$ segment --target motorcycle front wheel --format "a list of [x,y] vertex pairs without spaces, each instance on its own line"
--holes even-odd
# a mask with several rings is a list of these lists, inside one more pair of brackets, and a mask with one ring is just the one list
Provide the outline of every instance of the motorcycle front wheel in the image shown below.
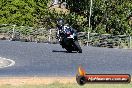
[[75,46],[78,53],[82,53],[82,50],[78,42],[79,41],[74,41]]

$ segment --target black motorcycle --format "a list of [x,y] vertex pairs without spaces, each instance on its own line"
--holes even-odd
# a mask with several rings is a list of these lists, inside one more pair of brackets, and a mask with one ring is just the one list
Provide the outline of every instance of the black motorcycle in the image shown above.
[[60,30],[59,35],[60,36],[59,40],[60,44],[62,47],[63,49],[64,47],[67,51],[67,52],[71,53],[73,51],[77,51],[78,53],[82,53],[82,50],[78,42],[77,33],[69,27],[65,28],[62,32],[62,30]]

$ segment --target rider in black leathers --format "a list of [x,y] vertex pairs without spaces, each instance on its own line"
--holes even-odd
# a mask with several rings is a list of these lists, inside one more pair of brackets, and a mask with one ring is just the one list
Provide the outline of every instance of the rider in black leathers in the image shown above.
[[[71,33],[75,33],[75,35],[77,31],[71,27],[67,24],[66,25],[63,19],[59,19],[58,21],[57,19],[57,32],[56,37],[59,41],[61,46],[62,45],[64,44],[62,44],[63,42],[64,40],[65,42],[64,38],[67,31],[68,30],[70,30]],[[63,47],[64,46],[62,46],[62,47]]]

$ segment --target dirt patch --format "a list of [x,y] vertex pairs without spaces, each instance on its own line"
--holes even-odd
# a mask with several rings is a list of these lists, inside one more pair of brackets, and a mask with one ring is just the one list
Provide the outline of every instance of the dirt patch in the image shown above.
[[72,83],[76,83],[76,81],[75,77],[0,77],[0,85],[7,85],[5,84],[12,85],[24,85],[25,84],[30,85],[34,85],[47,84],[51,84],[55,82],[64,83],[62,84]]

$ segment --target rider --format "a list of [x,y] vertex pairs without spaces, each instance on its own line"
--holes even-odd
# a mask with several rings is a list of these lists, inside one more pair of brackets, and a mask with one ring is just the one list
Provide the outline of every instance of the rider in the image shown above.
[[61,33],[62,34],[67,34],[65,33],[69,30],[71,31],[69,32],[76,33],[76,30],[71,27],[67,24],[66,25],[63,19],[58,19],[57,22],[57,38],[59,41],[61,45],[63,40],[62,39]]
[[57,39],[61,38],[60,37],[60,32],[63,31],[64,21],[63,19],[58,19],[57,22]]
[[[72,33],[76,33],[77,31],[74,29],[67,24],[66,25],[63,19],[59,19],[57,20],[57,40],[58,38],[62,37],[60,36],[61,33],[64,33],[65,34],[67,31],[69,29]],[[61,32],[61,33],[60,32]]]

